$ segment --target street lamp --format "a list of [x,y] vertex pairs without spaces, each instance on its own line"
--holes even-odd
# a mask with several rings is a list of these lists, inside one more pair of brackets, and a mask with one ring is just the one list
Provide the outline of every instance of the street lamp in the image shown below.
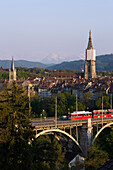
[[42,112],[40,115],[41,121],[42,123]]

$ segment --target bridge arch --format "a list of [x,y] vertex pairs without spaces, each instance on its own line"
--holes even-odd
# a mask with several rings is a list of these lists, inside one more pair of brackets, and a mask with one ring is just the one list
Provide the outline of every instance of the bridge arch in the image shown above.
[[96,139],[103,130],[107,127],[113,125],[113,122],[112,122],[108,124],[107,124],[101,128],[95,136],[92,142],[92,146],[93,144],[94,143]]
[[75,142],[73,143],[77,143],[76,144],[80,149],[83,153],[83,151],[81,147],[77,141],[72,137],[74,136],[72,136],[66,132],[62,130],[58,129],[50,129],[48,130],[44,130],[37,134],[36,133],[36,138],[38,138],[40,136],[45,134],[49,132],[56,132],[64,134],[67,136],[71,139],[73,139],[71,140]]

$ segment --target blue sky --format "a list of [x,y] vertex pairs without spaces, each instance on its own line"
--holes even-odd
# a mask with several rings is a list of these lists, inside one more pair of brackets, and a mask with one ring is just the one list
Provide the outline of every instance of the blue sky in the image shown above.
[[55,53],[61,56],[65,56],[69,57],[74,56],[75,60],[80,58],[84,53],[88,40],[88,33],[91,28],[92,32],[93,45],[96,50],[97,55],[111,53],[113,53],[113,0],[4,0],[0,2],[0,59],[11,59],[12,55],[16,59],[24,59],[34,61],[40,61],[51,53]]

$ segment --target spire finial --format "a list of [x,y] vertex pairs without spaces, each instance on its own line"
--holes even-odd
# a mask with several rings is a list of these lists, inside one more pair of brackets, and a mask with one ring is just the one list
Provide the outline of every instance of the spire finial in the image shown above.
[[11,71],[14,71],[14,57],[12,55],[12,60],[11,67]]
[[93,49],[92,42],[91,33],[91,29],[89,32],[89,40],[87,49]]
[[91,38],[91,30],[89,30],[89,38]]

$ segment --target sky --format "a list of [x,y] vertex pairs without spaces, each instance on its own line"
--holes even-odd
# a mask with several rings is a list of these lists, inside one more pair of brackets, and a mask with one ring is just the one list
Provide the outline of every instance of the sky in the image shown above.
[[60,56],[65,56],[69,58],[74,57],[76,61],[76,59],[84,58],[85,49],[87,48],[89,30],[93,31],[92,32],[92,37],[93,45],[96,50],[97,55],[113,53],[113,0],[0,0],[0,60],[5,59],[11,59],[13,55],[15,60],[23,59],[31,61],[40,61],[52,53],[58,54]]

